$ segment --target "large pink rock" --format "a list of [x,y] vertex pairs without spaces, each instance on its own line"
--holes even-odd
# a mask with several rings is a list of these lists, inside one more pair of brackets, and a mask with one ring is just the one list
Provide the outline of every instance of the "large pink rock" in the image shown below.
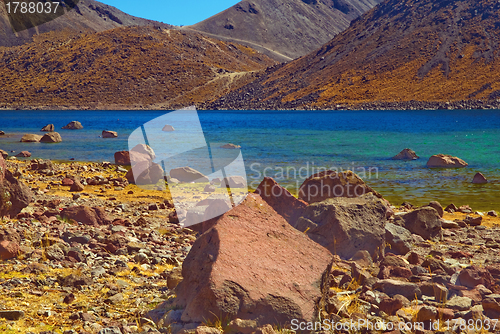
[[291,224],[292,224],[301,216],[308,204],[305,202],[296,198],[286,189],[282,187],[273,179],[269,177],[265,177],[263,181],[259,185],[255,191],[255,193],[259,195],[279,214],[283,217]]
[[30,204],[33,198],[33,194],[27,185],[15,178],[11,172],[7,169],[6,164],[2,156],[0,156],[0,216],[7,216],[14,217]]
[[250,194],[241,204],[223,215],[213,226],[196,240],[183,264],[182,275],[184,279],[177,288],[177,299],[174,306],[183,309],[181,320],[185,322],[204,322],[235,318],[256,320],[259,324],[287,324],[293,319],[312,321],[317,315],[317,304],[324,300],[329,286],[329,274],[331,267],[332,254],[292,227],[258,195]]
[[375,191],[364,182],[360,177],[351,171],[338,173],[334,171],[325,171],[312,175],[304,181],[299,190],[299,199],[300,199],[310,204],[322,201],[329,198],[342,197],[352,198],[361,196],[368,193],[373,193],[379,198],[383,197]]
[[427,163],[427,167],[434,168],[460,168],[468,166],[468,164],[463,160],[457,157],[454,157],[450,155],[438,154],[439,155],[434,155],[430,157]]

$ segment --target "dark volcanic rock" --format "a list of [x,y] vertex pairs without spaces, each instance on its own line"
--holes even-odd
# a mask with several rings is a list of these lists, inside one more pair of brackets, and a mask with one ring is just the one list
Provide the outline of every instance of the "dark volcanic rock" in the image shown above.
[[184,279],[176,289],[177,293],[176,307],[183,309],[181,319],[185,322],[202,322],[214,320],[221,316],[225,319],[237,318],[254,320],[261,324],[271,324],[286,323],[294,319],[298,319],[310,321],[316,317],[316,306],[323,297],[323,290],[327,290],[332,256],[326,249],[315,243],[292,227],[258,195],[249,194],[244,202],[218,219],[215,225],[196,240],[183,264],[182,275]]
[[357,198],[331,198],[319,203],[310,204],[294,225],[297,229],[305,233],[308,237],[327,248],[334,254],[344,259],[350,259],[358,250],[367,250],[375,261],[384,255],[385,243],[385,236],[386,208],[383,202],[373,194],[368,194]]

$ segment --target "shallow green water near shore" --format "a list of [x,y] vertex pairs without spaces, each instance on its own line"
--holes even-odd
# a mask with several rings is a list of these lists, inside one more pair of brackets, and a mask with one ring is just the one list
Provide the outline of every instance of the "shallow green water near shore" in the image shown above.
[[[200,120],[208,142],[229,142],[241,145],[249,183],[255,188],[264,176],[272,176],[293,191],[309,175],[323,169],[352,170],[364,178],[366,182],[395,204],[407,201],[420,205],[436,199],[445,205],[453,202],[457,205],[468,204],[476,210],[500,209],[500,111],[487,110],[447,111],[433,111],[253,111],[199,111]],[[36,157],[65,160],[72,158],[82,161],[113,161],[114,152],[128,149],[127,138],[132,131],[143,124],[166,113],[154,111],[53,111],[0,111],[0,129],[9,135],[0,139],[0,149],[19,151],[28,150]],[[58,129],[64,141],[58,144],[20,143],[21,136],[25,133],[36,133],[48,123],[53,123],[59,129],[74,119],[83,123],[85,129],[76,131]],[[455,155],[469,162],[469,167],[461,169],[430,169],[425,167],[428,157],[439,153]],[[389,159],[407,147],[414,149],[422,159],[407,162]],[[491,182],[485,185],[474,185],[470,182],[477,171],[482,172]],[[119,132],[119,137],[114,139],[103,139],[99,137],[102,130],[113,130]]]

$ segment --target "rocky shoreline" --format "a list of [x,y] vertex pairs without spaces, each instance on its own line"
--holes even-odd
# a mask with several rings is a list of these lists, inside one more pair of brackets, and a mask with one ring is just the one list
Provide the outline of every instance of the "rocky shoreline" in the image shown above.
[[[303,101],[282,103],[274,100],[260,101],[252,95],[246,96],[230,93],[230,94],[214,102],[196,105],[198,110],[302,110],[306,111],[311,110],[407,110],[496,110],[500,109],[500,102],[498,99],[494,100],[472,100],[450,101],[396,101],[392,102],[380,101],[357,103],[325,104],[321,106],[312,105],[313,101]],[[74,105],[58,106],[1,105],[0,110],[112,110],[166,110],[179,109],[184,107],[188,107],[188,105],[165,106],[160,108],[154,105],[110,105],[78,106]],[[260,102],[251,101],[255,100]]]
[[[498,236],[500,221],[495,212],[482,213],[465,206],[443,208],[437,201],[418,209],[407,203],[395,208],[353,174],[328,173],[311,176],[302,186],[297,199],[269,177],[238,206],[201,226],[180,227],[169,193],[157,190],[144,190],[127,180],[128,169],[109,163],[55,163],[47,160],[5,161],[0,157],[0,190],[10,192],[0,202],[4,217],[0,231],[0,297],[0,331],[4,333],[114,334],[139,333],[287,333],[294,329],[295,319],[300,332],[329,332],[307,328],[308,324],[327,321],[331,324],[365,323],[361,331],[367,333],[381,332],[369,329],[369,323],[385,324],[383,332],[400,333],[424,333],[440,319],[440,332],[461,332],[446,329],[447,325],[456,329],[471,319],[484,326],[500,316],[500,240]],[[334,187],[346,181],[364,191],[357,197],[318,198],[311,193],[318,182]],[[423,329],[391,331],[389,327],[424,321]],[[186,196],[197,196],[187,187]],[[338,334],[356,331],[334,330]]]

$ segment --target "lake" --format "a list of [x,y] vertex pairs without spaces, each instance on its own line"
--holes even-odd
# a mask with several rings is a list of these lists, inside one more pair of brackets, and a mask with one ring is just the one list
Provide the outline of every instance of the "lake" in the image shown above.
[[[435,110],[429,111],[199,111],[200,122],[208,142],[227,142],[241,145],[249,182],[254,188],[264,176],[270,176],[293,191],[306,177],[320,169],[353,170],[391,202],[398,205],[405,201],[418,205],[426,204],[431,200],[439,200],[444,207],[452,202],[457,205],[470,204],[474,210],[500,210],[500,110]],[[62,160],[75,159],[81,161],[114,161],[114,152],[128,149],[128,137],[132,131],[149,121],[166,113],[162,111],[0,111],[0,129],[8,134],[0,139],[0,149],[19,152],[25,150],[30,151],[34,157]],[[20,143],[21,136],[26,133],[44,134],[39,129],[51,122],[57,129],[64,141],[58,144]],[[466,169],[430,169],[425,166],[429,156],[440,153],[448,154],[460,157],[470,164]],[[419,160],[405,162],[390,159],[406,147],[413,149],[420,156]],[[475,185],[470,182],[477,171],[482,172],[491,182],[485,185]],[[84,130],[62,130],[61,127],[74,120],[81,121]],[[119,137],[112,139],[100,138],[102,130],[118,131]]]

